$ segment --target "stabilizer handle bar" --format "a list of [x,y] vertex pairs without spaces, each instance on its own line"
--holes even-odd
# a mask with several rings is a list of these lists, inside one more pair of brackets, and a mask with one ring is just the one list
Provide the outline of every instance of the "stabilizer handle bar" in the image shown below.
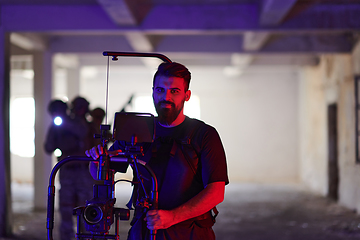
[[118,56],[127,57],[149,57],[158,58],[164,61],[164,62],[168,62],[170,63],[172,62],[169,58],[162,54],[156,53],[148,53],[130,52],[118,52],[104,51],[103,54],[103,56],[112,56],[113,58],[113,60],[118,60],[117,58]]
[[54,212],[55,192],[55,177],[60,167],[67,163],[71,161],[88,161],[86,162],[94,161],[96,161],[89,157],[79,156],[69,156],[58,162],[54,167],[51,172],[49,180],[48,195],[47,217],[47,239],[49,240],[53,240],[52,231],[54,227]]
[[[46,223],[47,231],[47,240],[53,240],[54,216],[55,191],[55,177],[59,169],[65,164],[72,161],[88,161],[86,162],[95,161],[99,161],[93,159],[89,157],[81,156],[69,156],[58,162],[55,166],[54,166],[50,175],[49,181],[48,194],[47,217],[47,225]],[[158,205],[158,185],[156,176],[150,167],[145,164],[147,163],[140,160],[121,158],[116,157],[112,157],[112,161],[126,162],[130,163],[135,161],[141,165],[145,167],[145,169],[149,172],[152,177],[152,193],[151,197],[152,201],[152,209],[157,209]],[[155,239],[156,235],[156,231],[150,231],[151,239]]]

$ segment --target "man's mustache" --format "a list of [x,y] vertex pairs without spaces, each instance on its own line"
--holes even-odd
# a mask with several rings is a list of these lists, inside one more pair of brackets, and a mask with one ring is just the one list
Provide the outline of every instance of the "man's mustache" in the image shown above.
[[174,107],[175,107],[175,104],[174,103],[169,101],[163,100],[164,101],[159,101],[158,104],[159,107],[161,104],[169,104]]

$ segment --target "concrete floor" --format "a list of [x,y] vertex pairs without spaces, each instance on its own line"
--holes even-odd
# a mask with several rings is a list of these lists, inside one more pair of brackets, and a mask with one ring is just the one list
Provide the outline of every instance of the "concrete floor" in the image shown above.
[[[323,240],[360,239],[360,215],[349,209],[345,208],[326,198],[311,194],[296,186],[245,184],[232,183],[226,187],[225,201],[218,206],[219,214],[214,229],[218,240]],[[13,187],[13,201],[14,221],[13,228],[14,236],[10,238],[0,238],[0,240],[46,240],[46,211],[32,212],[32,187],[18,185]],[[121,208],[128,199],[130,187],[116,186],[116,196]],[[128,222],[120,222],[121,234],[119,239],[126,239],[126,233],[128,229]],[[54,240],[59,239],[57,226],[54,230]],[[59,223],[58,215],[56,212],[55,225]],[[117,195],[122,192],[122,196]]]

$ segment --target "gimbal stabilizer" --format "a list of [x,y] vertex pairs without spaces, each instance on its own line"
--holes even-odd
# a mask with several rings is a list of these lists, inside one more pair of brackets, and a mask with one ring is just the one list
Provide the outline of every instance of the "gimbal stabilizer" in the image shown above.
[[[133,169],[138,177],[138,179],[141,175],[137,165],[143,166],[150,174],[152,181],[152,188],[150,196],[146,193],[145,188],[141,179],[139,182],[145,194],[146,204],[151,209],[157,209],[158,205],[158,186],[156,177],[153,171],[142,161],[136,158],[143,155],[143,150],[141,145],[136,145],[149,140],[149,134],[145,134],[151,129],[153,132],[150,136],[153,140],[155,136],[154,124],[152,128],[145,125],[149,123],[148,119],[141,127],[130,128],[125,124],[131,123],[133,127],[136,122],[134,119],[140,119],[144,120],[144,117],[154,118],[151,114],[135,113],[117,113],[115,119],[113,139],[127,142],[126,149],[121,153],[122,157],[109,157],[106,150],[100,157],[97,171],[97,180],[103,183],[94,185],[94,195],[93,199],[87,201],[85,206],[76,207],[73,212],[78,218],[76,239],[96,240],[103,239],[119,239],[119,220],[129,220],[129,209],[115,208],[114,177],[115,171],[109,167],[111,161],[128,163]],[[82,156],[70,156],[56,163],[51,173],[49,181],[48,194],[47,219],[47,240],[53,240],[54,217],[55,181],[55,177],[59,169],[65,164],[72,161],[85,161],[90,162],[96,160]],[[166,56],[154,53],[139,53],[117,52],[103,52],[103,56],[112,56],[114,62],[119,56],[140,57],[155,57],[167,62],[172,62]],[[107,133],[110,129],[110,125],[101,125],[101,140],[103,149],[107,150]],[[109,234],[109,230],[114,222],[115,217],[115,235]],[[156,231],[150,231],[150,239],[156,240]],[[130,120],[125,116],[130,116]],[[129,128],[134,131],[129,132]]]
[[[94,198],[87,201],[85,206],[81,206],[74,209],[74,215],[77,215],[78,220],[77,225],[77,239],[119,239],[119,220],[129,220],[130,212],[128,209],[118,208],[114,207],[116,199],[114,197],[114,177],[115,171],[109,167],[111,161],[128,163],[136,172],[137,176],[141,176],[137,165],[141,165],[150,173],[152,180],[152,187],[151,194],[146,201],[150,209],[157,209],[158,203],[158,188],[156,176],[152,170],[142,161],[136,158],[143,155],[143,150],[141,146],[137,146],[137,137],[135,133],[131,138],[131,140],[124,152],[120,153],[118,157],[109,157],[106,150],[100,157],[99,160],[97,175],[97,179],[103,183],[94,185]],[[54,181],[56,174],[61,167],[65,164],[72,161],[96,161],[91,158],[80,156],[70,156],[58,162],[53,169],[50,176],[48,192],[48,205],[47,218],[48,240],[53,240],[52,232],[54,225],[54,208],[55,190]],[[102,135],[105,136],[110,125],[101,125]],[[110,227],[114,222],[115,217],[115,235],[109,234]],[[135,113],[118,113],[117,116],[121,116],[132,115],[136,117]],[[151,239],[155,239],[156,231],[150,231]],[[102,140],[104,149],[106,149],[106,140]],[[120,128],[117,132],[122,136]],[[119,117],[116,119],[119,121]]]

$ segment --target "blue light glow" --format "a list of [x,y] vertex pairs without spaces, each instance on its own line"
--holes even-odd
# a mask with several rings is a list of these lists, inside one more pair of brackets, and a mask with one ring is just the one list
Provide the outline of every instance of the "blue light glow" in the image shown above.
[[60,126],[61,125],[63,121],[61,117],[58,116],[54,118],[54,124],[58,126]]
[[62,151],[58,148],[54,151],[54,155],[57,157],[60,157],[62,155]]

